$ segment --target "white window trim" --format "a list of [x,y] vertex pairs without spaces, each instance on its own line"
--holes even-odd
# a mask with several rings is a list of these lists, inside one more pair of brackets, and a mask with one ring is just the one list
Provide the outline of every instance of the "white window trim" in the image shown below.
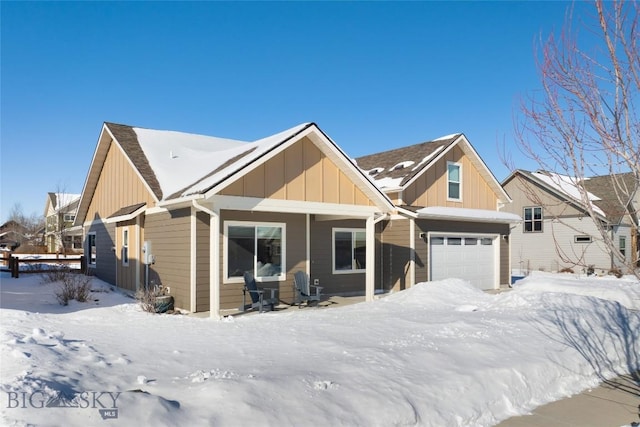
[[[463,184],[462,186],[463,178],[463,169],[461,163],[455,162],[447,161],[446,177],[447,185],[447,201],[462,202],[463,198]],[[449,165],[453,165],[458,167],[459,175],[459,181],[457,182],[459,186],[459,198],[454,198],[450,197],[449,190],[449,186],[450,182],[449,177]]]
[[[544,211],[542,206],[524,206],[523,209],[523,215],[522,230],[523,234],[534,233],[544,233]],[[541,212],[541,220],[535,220],[535,209],[539,208]],[[526,209],[532,209],[531,216],[531,220],[527,221],[525,213]],[[539,221],[541,224],[541,231],[536,231],[534,225],[536,221]],[[532,226],[532,230],[528,232],[525,228],[526,222],[531,222]]]
[[[96,232],[88,232],[87,235],[87,254],[88,258],[87,262],[87,266],[91,268],[96,268],[97,264],[98,253],[97,250],[97,239]],[[94,246],[96,247],[96,251],[95,262],[91,263],[91,253],[90,236],[94,236]]]
[[[63,217],[63,221],[66,222],[70,222],[75,221],[75,214],[64,214]],[[69,219],[66,218],[69,217]]]
[[583,244],[593,243],[592,242],[593,240],[591,236],[589,235],[575,235],[574,238],[574,243]]
[[353,268],[354,259],[352,258],[352,270],[335,270],[335,255],[335,237],[337,232],[350,232],[352,237],[352,251],[353,249],[354,238],[356,232],[364,232],[366,237],[366,228],[332,228],[332,239],[331,243],[332,249],[332,274],[358,274],[366,272],[366,268],[356,269],[358,268]]
[[[129,241],[130,235],[128,227],[123,227],[122,232],[121,252],[122,260],[122,266],[126,266],[125,267],[129,266]],[[124,257],[125,247],[126,249],[127,254],[126,258],[126,262]],[[126,238],[125,240],[125,236],[126,234]],[[125,244],[126,241],[126,246]]]
[[228,277],[228,228],[231,226],[258,227],[262,226],[269,227],[280,227],[282,231],[281,239],[282,243],[281,252],[281,272],[279,276],[258,277],[256,274],[255,268],[257,264],[257,252],[254,256],[254,277],[257,282],[273,282],[286,280],[286,223],[268,222],[238,221],[229,220],[231,221],[224,221],[223,250],[223,284],[244,283],[243,277]]

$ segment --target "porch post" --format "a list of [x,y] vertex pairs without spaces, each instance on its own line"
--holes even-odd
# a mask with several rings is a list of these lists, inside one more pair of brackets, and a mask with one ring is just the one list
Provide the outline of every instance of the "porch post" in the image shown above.
[[374,216],[369,216],[366,221],[366,266],[365,277],[366,275],[365,284],[365,301],[369,302],[373,300],[374,296],[375,278],[375,233]]
[[220,320],[220,276],[219,272],[220,268],[220,249],[219,245],[220,241],[220,222],[219,209],[214,209],[210,216],[210,275],[209,279],[210,285],[210,317],[213,319]]

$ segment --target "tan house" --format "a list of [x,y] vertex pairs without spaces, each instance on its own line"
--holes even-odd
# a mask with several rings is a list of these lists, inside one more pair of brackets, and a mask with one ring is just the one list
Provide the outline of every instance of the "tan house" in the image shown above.
[[149,284],[161,284],[169,289],[177,307],[193,312],[208,311],[217,319],[220,309],[236,308],[241,304],[244,270],[253,272],[260,287],[278,287],[281,301],[293,300],[292,282],[295,271],[303,270],[328,293],[364,292],[368,301],[373,298],[375,285],[375,226],[395,211],[393,204],[318,126],[312,123],[303,124],[263,139],[248,142],[168,131],[160,131],[105,122],[102,128],[77,211],[76,224],[83,227],[88,265],[99,278],[132,292]]
[[401,290],[420,282],[456,277],[467,280],[481,289],[495,289],[510,283],[510,262],[509,235],[512,224],[519,222],[520,216],[499,211],[512,201],[463,134],[453,134],[432,141],[357,158],[356,163],[396,205],[397,213],[376,223],[378,250],[376,261],[377,286],[383,290]]

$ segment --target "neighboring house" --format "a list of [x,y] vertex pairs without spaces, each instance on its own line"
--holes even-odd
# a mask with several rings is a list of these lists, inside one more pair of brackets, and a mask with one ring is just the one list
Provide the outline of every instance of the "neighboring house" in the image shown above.
[[75,220],[76,214],[80,199],[80,194],[57,193],[49,192],[46,199],[44,212],[45,222],[45,244],[49,253],[73,251],[82,251],[82,227],[73,225]]
[[[587,178],[584,185],[595,213],[594,219],[590,217],[586,206],[581,199],[576,179],[558,174],[543,171],[531,172],[523,170],[517,170],[504,180],[502,185],[513,200],[512,204],[504,209],[523,216],[523,224],[512,229],[512,270],[525,274],[531,270],[558,271],[568,267],[577,272],[585,272],[589,266],[593,266],[597,273],[605,273],[615,267],[620,267],[620,263],[614,259],[604,243],[595,221],[599,221],[610,231],[613,241],[627,258],[628,264],[638,262],[638,210],[640,194],[636,191],[626,207],[622,207],[617,200],[611,176]],[[631,190],[637,187],[631,174],[619,174],[617,178],[625,181]]]
[[278,288],[281,301],[293,300],[293,274],[299,270],[305,271],[329,293],[364,292],[367,300],[373,299],[375,284],[375,224],[394,212],[393,204],[336,145],[313,123],[303,124],[263,139],[247,142],[168,131],[153,130],[105,122],[102,128],[80,200],[75,223],[83,227],[89,268],[99,278],[133,292],[145,285],[161,284],[169,289],[177,307],[194,312],[210,310],[211,317],[219,317],[219,309],[238,308],[242,302],[243,271],[252,271],[261,286]]
[[28,227],[14,220],[9,220],[0,226],[0,248],[4,251],[20,251],[35,252],[42,251],[43,241],[43,234],[44,230],[37,228],[39,224],[34,224]]
[[392,201],[397,206],[397,213],[378,222],[376,226],[378,249],[376,256],[377,284],[382,290],[402,290],[419,282],[455,277],[467,280],[481,289],[495,289],[510,283],[509,239],[510,225],[521,220],[518,215],[500,212],[501,207],[511,202],[509,197],[463,134],[455,134],[424,143],[357,158],[356,163]]
[[18,247],[19,247],[24,238],[25,235],[28,231],[26,227],[13,220],[9,220],[0,226],[0,248],[7,250],[14,251]]

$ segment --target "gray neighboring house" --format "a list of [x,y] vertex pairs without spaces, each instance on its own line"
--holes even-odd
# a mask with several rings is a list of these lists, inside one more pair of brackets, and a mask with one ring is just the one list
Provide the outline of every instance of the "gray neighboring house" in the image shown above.
[[514,202],[504,209],[522,216],[525,221],[511,231],[512,262],[511,266],[515,274],[525,274],[533,270],[538,270],[554,272],[569,268],[576,272],[585,272],[589,266],[594,266],[596,274],[605,274],[615,267],[621,267],[606,248],[595,221],[602,223],[610,230],[611,236],[621,252],[627,257],[627,264],[637,264],[639,248],[638,229],[638,207],[640,203],[640,194],[632,174],[618,174],[614,177],[624,182],[634,195],[624,209],[617,200],[611,175],[593,177],[586,180],[585,186],[596,214],[596,218],[591,218],[579,194],[574,178],[544,171],[532,172],[518,169],[503,181],[502,185]]

